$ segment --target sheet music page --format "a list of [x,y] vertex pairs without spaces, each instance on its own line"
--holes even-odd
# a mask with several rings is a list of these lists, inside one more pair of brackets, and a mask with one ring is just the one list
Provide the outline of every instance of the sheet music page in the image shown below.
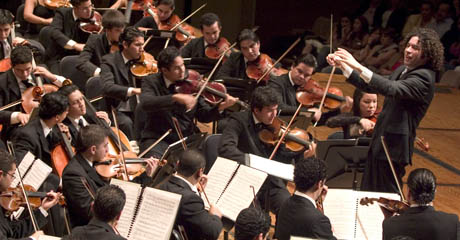
[[126,202],[121,215],[118,223],[117,228],[121,235],[126,238],[128,236],[131,225],[132,225],[133,219],[140,194],[142,189],[140,184],[133,183],[113,178],[111,180],[111,184],[119,186],[125,193],[126,197]]
[[23,183],[27,185],[31,185],[33,188],[38,190],[42,184],[46,179],[51,172],[52,172],[52,168],[45,163],[41,160],[37,159],[33,162],[32,166],[23,179]]
[[[24,175],[33,163],[35,158],[35,157],[31,152],[27,152],[26,154],[19,165],[18,168],[22,176],[24,177]],[[18,186],[20,180],[18,174],[16,170],[14,174],[15,175],[15,179],[12,182],[10,186],[10,187],[14,188]]]
[[333,233],[336,238],[341,239],[353,239],[354,235],[355,227],[356,203],[356,198],[353,190],[343,189],[329,189],[325,199],[323,203],[324,211],[325,215],[329,218],[334,231]]
[[250,167],[263,171],[269,174],[270,175],[278,177],[289,181],[293,181],[294,170],[294,166],[295,165],[282,163],[274,160],[269,160],[269,159],[258,156],[257,155],[249,154],[250,158]]
[[217,203],[217,207],[221,210],[222,214],[234,221],[241,210],[250,206],[254,198],[254,194],[251,186],[253,186],[257,195],[257,193],[267,177],[267,173],[242,165],[240,165],[237,172],[229,185],[222,196]]
[[47,235],[41,235],[40,237],[39,235],[39,240],[57,240],[61,239],[61,238],[53,236]]
[[[216,160],[207,176],[208,176],[208,181],[205,190],[207,196],[209,200],[212,204],[216,204],[217,201],[222,194],[225,188],[228,184],[239,164],[235,161],[220,157],[219,156]],[[205,208],[209,208],[209,204],[205,198],[204,194],[202,194],[202,198],[205,205]]]
[[142,199],[129,239],[136,240],[149,240],[153,239],[158,240],[169,240],[170,238],[171,232],[174,225],[181,197],[181,195],[153,188],[145,188]]
[[[357,220],[356,233],[356,239],[382,239],[382,225],[384,218],[382,211],[377,203],[374,203],[367,206],[358,204],[357,217],[360,221],[359,223]],[[401,199],[398,194],[388,193],[373,192],[355,191],[355,195],[359,204],[360,199],[365,197],[372,198],[378,198],[382,197],[397,200]]]

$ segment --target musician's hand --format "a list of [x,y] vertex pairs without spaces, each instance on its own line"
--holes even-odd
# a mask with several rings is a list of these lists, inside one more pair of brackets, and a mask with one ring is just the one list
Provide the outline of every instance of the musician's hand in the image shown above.
[[98,111],[97,113],[96,111],[96,116],[101,119],[102,119],[107,122],[107,123],[110,127],[111,122],[107,113],[108,112],[102,111]]
[[79,52],[82,52],[85,45],[86,44],[76,43],[73,47],[73,49]]
[[56,78],[54,74],[49,71],[45,68],[40,66],[37,66],[34,71],[34,75],[39,75],[48,79],[51,79],[49,80],[55,81]]
[[50,209],[50,208],[54,206],[58,203],[60,198],[62,195],[61,193],[57,193],[53,191],[51,191],[47,193],[47,197],[45,197],[42,201],[42,205],[41,205],[46,211]]
[[226,99],[224,101],[220,103],[218,108],[220,112],[221,111],[222,111],[227,108],[232,106],[237,102],[238,98],[236,98],[228,94],[226,94]]
[[206,187],[208,180],[208,176],[204,174],[203,174],[199,180],[199,184],[201,188],[202,187],[203,192]]
[[48,18],[44,19],[45,20],[41,23],[44,25],[50,25],[52,23],[53,19],[54,18]]
[[316,155],[316,143],[312,142],[310,145],[309,149],[305,150],[304,153],[304,158],[306,158],[311,157]]
[[35,239],[40,239],[39,236],[41,236],[45,235],[43,231],[42,230],[38,230],[40,231],[37,231],[30,236],[31,237],[33,237]]
[[209,212],[210,214],[218,216],[220,219],[222,216],[222,214],[220,210],[213,204],[211,204],[209,210]]
[[353,100],[350,96],[346,96],[345,99],[345,101],[341,104],[340,109],[340,110],[342,113],[346,112],[350,112],[352,108],[353,104]]
[[14,48],[15,47],[24,43],[26,40],[20,37],[16,37],[12,40],[12,44]]
[[22,126],[26,125],[28,123],[30,116],[30,114],[23,113],[20,113],[17,115],[17,119]]
[[178,93],[173,95],[173,101],[177,102],[185,106],[187,110],[189,110],[193,108],[196,105],[197,101],[193,95],[187,94]]
[[309,108],[308,111],[313,112],[314,112],[313,119],[315,121],[319,121],[320,117],[321,119],[322,112],[317,108]]
[[321,195],[319,196],[321,199],[323,203],[324,203],[326,196],[328,192],[328,186],[325,184],[324,183],[322,190]]
[[158,166],[158,164],[159,160],[152,157],[150,158],[145,160],[145,161],[147,164],[146,171],[145,171],[148,176],[151,178],[155,170]]
[[372,129],[374,129],[375,124],[374,122],[370,120],[365,118],[361,118],[361,120],[359,122],[365,132],[367,132]]
[[340,60],[340,62],[342,62],[346,64],[355,70],[357,70],[361,72],[363,70],[361,70],[363,66],[353,57],[353,55],[346,50],[341,48],[338,48],[340,49],[333,54],[338,57]]
[[141,88],[133,88],[132,93],[132,95],[140,95],[141,93]]
[[62,123],[58,123],[57,125],[61,132],[65,133],[69,140],[71,140],[71,137],[70,132],[68,126],[66,126],[66,125]]

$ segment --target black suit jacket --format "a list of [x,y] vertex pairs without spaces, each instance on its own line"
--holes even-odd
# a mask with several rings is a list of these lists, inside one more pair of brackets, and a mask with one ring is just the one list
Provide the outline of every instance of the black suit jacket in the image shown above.
[[94,218],[87,224],[89,225],[77,227],[72,230],[72,236],[81,237],[84,239],[111,240],[125,240],[126,238],[116,234],[111,226],[104,222]]
[[201,58],[205,57],[204,38],[202,37],[198,38],[195,38],[193,39],[186,45],[181,49],[181,56],[184,58]]
[[375,127],[370,149],[370,153],[373,158],[383,161],[387,161],[381,142],[380,137],[384,136],[388,147],[391,159],[399,164],[406,165],[412,163],[413,145],[416,134],[416,129],[424,116],[434,96],[434,83],[436,78],[435,72],[427,68],[421,67],[407,72],[401,76],[401,74],[405,66],[401,66],[393,72],[388,79],[374,73],[368,85],[361,79],[356,71],[353,71],[347,81],[366,92],[373,92],[384,95],[385,99],[382,110],[378,117]]
[[82,71],[88,78],[93,76],[96,69],[100,66],[102,61],[102,57],[110,52],[111,47],[105,33],[99,34],[91,34],[88,39],[83,50],[79,56],[79,62],[76,66],[78,70]]
[[331,224],[327,216],[323,214],[313,205],[311,201],[301,196],[294,195],[284,202],[277,217],[275,237],[280,240],[289,240],[291,236],[308,237],[317,239],[336,239],[333,235],[331,228]]
[[429,206],[425,207],[412,207],[410,208],[400,215],[388,218],[383,221],[383,240],[389,240],[397,236],[408,236],[418,240],[456,240],[460,238],[460,223],[457,215],[445,213],[440,211],[436,211],[433,207]]
[[[0,207],[0,239],[31,239],[27,237],[32,235],[35,231],[30,217],[24,218],[20,220],[15,221],[11,221],[5,217],[4,209]],[[35,219],[37,220],[37,224],[39,228],[43,227],[47,222],[47,218],[41,213],[39,209],[34,210]]]
[[217,239],[222,229],[222,223],[218,216],[209,214],[204,208],[203,200],[194,192],[191,189],[182,179],[172,176],[169,180],[160,186],[160,189],[182,195],[179,208],[178,214],[176,218],[175,227],[177,230],[177,225],[182,225],[187,233],[188,239]]
[[[173,102],[172,97],[175,92],[170,92],[166,86],[162,73],[150,75],[144,78],[142,83],[141,106],[142,110],[146,112],[146,122],[141,138],[149,139],[158,138],[163,135],[166,131],[174,127],[171,117],[175,117],[178,119],[181,130],[185,137],[200,132],[192,120],[196,117],[199,122],[210,122],[214,120],[218,120],[221,116],[218,110],[218,106],[212,106],[206,102],[202,97],[199,98],[197,103],[191,111],[187,112],[184,105]],[[178,134],[174,131],[163,140],[169,144],[179,140]]]
[[216,74],[214,79],[221,79],[227,77],[249,79],[249,78],[246,73],[246,63],[245,63],[243,54],[240,52],[233,52],[224,63]]

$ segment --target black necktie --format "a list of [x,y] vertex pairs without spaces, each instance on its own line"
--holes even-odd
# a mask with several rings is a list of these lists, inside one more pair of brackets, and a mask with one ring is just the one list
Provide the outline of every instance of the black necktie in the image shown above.
[[83,119],[80,118],[78,122],[78,127],[79,125],[80,131],[84,126]]
[[170,93],[175,93],[175,89],[176,85],[174,84],[170,84],[170,87],[169,85],[168,89]]
[[20,81],[27,87],[25,88],[29,88],[33,86],[34,86],[34,85],[30,83],[28,79]]
[[50,147],[52,145],[51,140],[51,136],[52,132],[50,131],[46,137],[46,139]]
[[262,130],[263,129],[265,129],[265,124],[261,123],[257,123],[256,125],[255,123],[255,131],[258,132]]

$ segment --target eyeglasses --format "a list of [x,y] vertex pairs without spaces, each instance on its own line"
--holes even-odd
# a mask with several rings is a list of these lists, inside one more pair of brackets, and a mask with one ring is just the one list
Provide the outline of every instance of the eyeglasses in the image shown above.
[[8,174],[13,180],[17,178],[16,177],[14,173],[13,174],[8,172],[5,173]]

